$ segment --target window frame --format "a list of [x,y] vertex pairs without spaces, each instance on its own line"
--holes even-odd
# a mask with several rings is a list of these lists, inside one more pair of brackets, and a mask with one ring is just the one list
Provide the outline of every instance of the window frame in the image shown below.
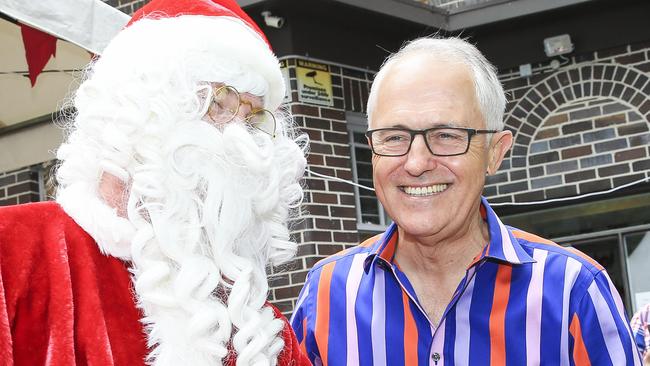
[[[370,147],[367,143],[363,144],[355,141],[354,134],[358,133],[365,136],[368,127],[367,118],[363,113],[346,112],[346,117],[350,150],[350,156],[353,181],[359,185],[357,166],[357,161],[355,148],[363,148],[371,151]],[[379,233],[385,231],[392,222],[387,214],[380,201],[375,197],[377,205],[379,220],[379,224],[369,223],[364,223],[362,219],[363,217],[361,209],[360,192],[361,187],[353,186],[354,190],[355,206],[357,222],[357,231],[364,232]]]

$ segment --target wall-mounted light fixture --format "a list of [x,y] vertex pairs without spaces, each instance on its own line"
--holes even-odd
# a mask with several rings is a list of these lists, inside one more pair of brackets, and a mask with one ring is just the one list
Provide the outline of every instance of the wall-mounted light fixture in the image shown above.
[[561,35],[547,38],[545,38],[543,42],[544,44],[544,50],[547,57],[553,57],[569,53],[574,50],[574,46],[571,42],[570,35],[566,34]]

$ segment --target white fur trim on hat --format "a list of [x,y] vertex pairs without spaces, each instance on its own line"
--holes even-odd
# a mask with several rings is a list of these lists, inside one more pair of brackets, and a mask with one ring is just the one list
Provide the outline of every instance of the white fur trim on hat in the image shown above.
[[[182,40],[171,40],[165,46],[168,52],[186,52],[192,55],[210,53],[214,56],[224,59],[232,60],[244,68],[256,73],[267,81],[269,88],[265,96],[265,108],[274,111],[281,105],[285,92],[285,85],[278,60],[265,41],[252,29],[240,19],[228,16],[221,16],[183,15],[178,17],[168,18],[145,18],[137,21],[121,32],[109,45],[104,52],[103,57],[129,57],[123,54],[124,50],[118,55],[111,55],[115,48],[120,48],[118,44],[123,43],[138,44],[155,52],[160,51],[147,44],[152,37],[172,37],[162,36],[180,34],[185,35]],[[209,63],[210,57],[206,57],[204,62]],[[201,80],[221,82],[224,80]],[[214,36],[206,37],[205,32]],[[130,40],[123,39],[126,37],[135,38]]]

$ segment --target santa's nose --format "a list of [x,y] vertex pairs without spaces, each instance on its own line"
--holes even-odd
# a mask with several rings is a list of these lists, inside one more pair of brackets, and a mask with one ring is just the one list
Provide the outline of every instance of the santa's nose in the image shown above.
[[246,102],[242,102],[240,105],[236,115],[237,118],[244,119],[248,116],[249,116],[253,109],[251,104]]

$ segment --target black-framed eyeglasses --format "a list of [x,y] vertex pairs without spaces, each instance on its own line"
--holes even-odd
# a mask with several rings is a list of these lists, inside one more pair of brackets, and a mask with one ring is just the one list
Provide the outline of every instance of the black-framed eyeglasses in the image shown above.
[[265,133],[275,138],[276,123],[275,116],[271,111],[261,108],[257,109],[253,108],[251,102],[241,99],[240,93],[233,86],[223,85],[217,87],[213,88],[211,101],[207,114],[208,118],[214,122],[220,124],[227,123],[233,120],[238,113],[242,104],[247,104],[252,107],[250,113],[244,117],[244,122],[252,127]]
[[370,142],[370,146],[374,154],[382,156],[402,156],[408,154],[416,135],[422,135],[429,151],[436,156],[453,156],[465,154],[469,149],[472,136],[479,134],[486,134],[500,132],[497,130],[490,130],[466,128],[454,127],[437,127],[421,130],[414,130],[403,128],[396,127],[392,128],[381,128],[367,131],[365,134],[368,138]]

